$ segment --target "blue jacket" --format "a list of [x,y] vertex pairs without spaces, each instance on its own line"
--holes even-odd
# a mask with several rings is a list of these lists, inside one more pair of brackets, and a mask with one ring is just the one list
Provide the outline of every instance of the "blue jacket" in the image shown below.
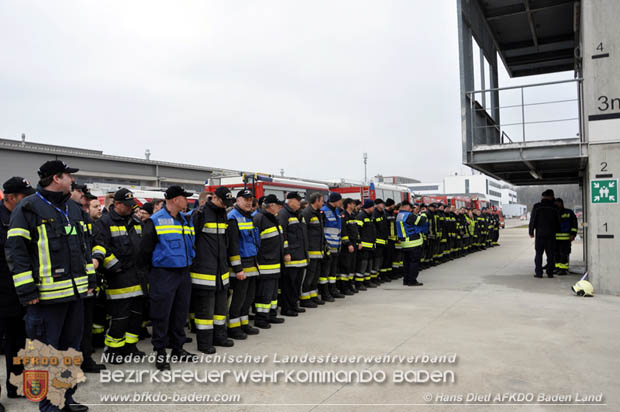
[[182,213],[177,214],[177,219],[172,217],[164,207],[149,218],[153,221],[158,240],[152,254],[152,266],[164,268],[178,268],[189,267],[192,263],[195,256],[194,246],[195,242],[194,228],[191,218]]
[[337,208],[333,208],[326,204],[321,209],[323,212],[325,217],[324,228],[325,237],[330,253],[338,253],[341,245],[341,219],[340,212]]

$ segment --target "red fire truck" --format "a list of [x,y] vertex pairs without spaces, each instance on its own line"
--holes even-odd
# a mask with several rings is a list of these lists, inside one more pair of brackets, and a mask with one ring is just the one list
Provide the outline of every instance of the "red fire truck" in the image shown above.
[[331,184],[329,188],[331,191],[339,193],[345,198],[349,197],[349,198],[362,201],[366,199],[374,200],[379,199],[385,200],[389,198],[393,199],[397,203],[406,200],[411,201],[414,197],[413,193],[409,188],[405,186],[380,183],[370,183],[368,186],[361,183],[345,182],[341,182],[336,184]]
[[279,177],[275,177],[265,174],[260,174],[238,173],[240,174],[220,175],[210,177],[205,185],[205,190],[209,192],[214,192],[218,187],[223,186],[230,188],[235,196],[238,190],[246,188],[251,189],[257,198],[271,194],[275,195],[281,200],[285,198],[286,194],[293,191],[297,191],[302,197],[306,198],[311,194],[315,192],[320,192],[325,198],[329,192],[328,184],[312,181]]

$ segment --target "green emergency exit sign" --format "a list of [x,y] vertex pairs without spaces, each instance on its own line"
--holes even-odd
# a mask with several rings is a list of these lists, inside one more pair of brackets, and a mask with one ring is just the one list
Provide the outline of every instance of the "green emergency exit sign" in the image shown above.
[[618,179],[598,179],[591,181],[591,199],[593,204],[618,203]]

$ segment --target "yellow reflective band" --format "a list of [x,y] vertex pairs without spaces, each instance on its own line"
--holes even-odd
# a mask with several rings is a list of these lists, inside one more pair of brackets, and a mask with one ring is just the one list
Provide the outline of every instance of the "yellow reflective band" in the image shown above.
[[135,296],[142,296],[142,289],[140,285],[136,285],[130,287],[115,289],[105,289],[106,296],[110,299],[118,299],[127,298]]
[[105,345],[111,347],[116,348],[123,347],[125,344],[125,337],[121,338],[114,338],[107,334],[106,333],[105,340]]
[[253,222],[237,222],[239,230],[253,230],[254,228]]
[[318,217],[314,216],[310,219],[310,222],[317,222],[319,221]]
[[119,262],[117,258],[116,258],[114,254],[110,254],[110,255],[104,258],[104,267],[107,269],[111,268],[113,266]]
[[95,274],[95,271],[94,266],[91,262],[91,264],[86,264],[86,274]]
[[342,241],[349,240],[349,236],[342,236],[341,239]]
[[214,320],[224,320],[226,319],[226,315],[214,315]]
[[7,238],[15,237],[18,236],[23,237],[30,241],[31,239],[30,233],[28,230],[21,228],[13,228],[9,230],[7,234]]
[[367,248],[372,248],[374,247],[374,243],[371,243],[362,241],[362,243],[361,241],[362,247]]
[[191,272],[190,275],[191,278],[196,279],[200,279],[204,280],[215,281],[216,279],[216,275],[205,274],[201,274],[193,272]]
[[57,291],[44,292],[40,290],[39,295],[40,300],[50,300],[63,298],[72,296],[74,295],[73,286],[71,286],[63,290]]
[[260,270],[269,269],[278,269],[282,266],[281,265],[280,263],[276,263],[278,264],[262,265],[259,264],[259,268]]
[[207,222],[204,225],[205,228],[210,228],[227,229],[229,224],[225,223]]
[[377,245],[378,244],[384,245],[387,244],[386,240],[377,238],[376,241]]
[[32,271],[28,271],[13,275],[13,279],[14,285],[16,288],[25,284],[34,282],[34,280],[32,276]]
[[42,224],[37,227],[39,238],[37,241],[38,256],[39,264],[39,276],[42,282],[45,282],[49,277],[51,280],[51,265],[49,247],[47,232],[45,224]]
[[323,254],[323,252],[321,251],[308,251],[308,255],[311,256],[322,256]]
[[138,335],[127,332],[125,334],[125,340],[127,344],[131,344],[138,343],[139,339],[139,337]]
[[104,247],[97,245],[92,248],[91,252],[93,255],[98,253],[104,255],[104,257],[106,253],[106,249]]
[[288,267],[306,267],[308,262],[307,259],[303,259],[301,260],[292,260],[289,262],[285,262],[285,266]]
[[240,265],[241,263],[241,259],[240,255],[234,255],[236,256],[231,256],[229,257],[229,261],[232,266],[236,265]]

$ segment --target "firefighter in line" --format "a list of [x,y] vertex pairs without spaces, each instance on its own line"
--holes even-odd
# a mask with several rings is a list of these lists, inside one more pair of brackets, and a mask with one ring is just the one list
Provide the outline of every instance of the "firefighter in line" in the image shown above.
[[388,197],[385,201],[385,210],[384,208],[385,218],[386,236],[387,242],[385,246],[383,262],[382,261],[381,273],[386,281],[390,281],[394,279],[393,272],[393,267],[395,247],[395,242],[397,239],[395,225],[396,214],[394,213],[395,207],[395,201]]
[[359,292],[356,287],[355,282],[356,251],[359,244],[359,237],[358,222],[355,217],[355,203],[350,197],[343,200],[343,211],[341,215],[342,224],[346,234],[343,238],[343,242],[348,242],[346,249],[343,244],[343,249],[340,255],[340,272],[342,275],[342,293],[348,296]]
[[307,249],[307,235],[306,224],[300,210],[301,202],[301,197],[298,192],[292,191],[287,194],[285,203],[278,215],[278,220],[283,232],[284,242],[284,257],[285,255],[284,268],[280,279],[281,295],[281,313],[284,316],[295,317],[306,311],[299,306],[299,299],[304,272],[308,264]]
[[[170,360],[195,361],[197,356],[185,350],[183,346],[186,342],[184,327],[188,318],[192,281],[190,275],[190,267],[195,257],[195,233],[192,219],[181,211],[187,209],[187,198],[193,194],[178,186],[169,186],[165,193],[166,203],[146,221],[143,228],[143,235],[140,247],[141,253],[139,264],[143,273],[148,273],[149,285],[150,315],[152,323],[152,342],[156,357],[156,367],[160,370],[170,370]],[[166,352],[168,345],[172,348],[170,358]]]
[[560,229],[555,236],[555,274],[562,276],[567,275],[569,271],[569,261],[571,250],[571,242],[574,241],[578,231],[578,222],[575,213],[570,209],[565,208],[563,200],[560,198],[556,198],[554,202],[555,206],[558,208],[560,217]]
[[338,193],[334,192],[329,194],[328,201],[321,209],[324,215],[324,233],[326,242],[327,252],[322,262],[322,277],[319,277],[320,282],[320,292],[323,300],[329,302],[333,302],[335,298],[343,298],[346,296],[340,292],[336,285],[340,247],[342,242],[341,238],[342,224],[340,213],[342,205],[342,196]]
[[417,206],[412,207],[411,203],[405,200],[401,204],[400,210],[396,220],[396,226],[402,249],[404,254],[405,270],[403,281],[403,285],[410,286],[422,286],[423,284],[417,280],[419,269],[420,259],[422,255],[423,243],[422,233],[427,222],[426,215],[416,213],[420,211]]
[[7,262],[5,255],[5,246],[12,212],[23,198],[33,194],[34,190],[26,179],[21,177],[12,177],[3,184],[4,199],[0,200],[0,322],[0,338],[5,338],[4,352],[6,365],[6,393],[9,398],[18,398],[17,387],[9,382],[10,373],[17,375],[21,374],[24,366],[13,364],[13,359],[25,345],[26,334],[24,320],[25,309],[20,303]]
[[249,326],[249,310],[254,300],[258,271],[258,264],[256,258],[259,245],[259,234],[253,223],[252,212],[252,206],[255,199],[252,191],[248,189],[242,189],[237,194],[235,207],[227,214],[228,222],[229,244],[228,248],[229,262],[231,267],[230,276],[230,290],[232,294],[230,301],[228,320],[228,336],[233,339],[244,340],[249,335],[255,335],[259,333],[259,329]]
[[106,307],[106,313],[110,315],[110,322],[105,337],[105,352],[108,362],[114,364],[123,364],[125,355],[142,357],[146,354],[138,350],[137,346],[142,320],[143,297],[142,282],[145,274],[138,269],[137,264],[142,233],[142,222],[132,213],[136,203],[132,192],[127,189],[120,189],[114,195],[114,202],[104,216],[95,223],[93,237],[92,256],[99,261],[98,270],[103,274],[106,285],[105,294],[107,300]]
[[365,199],[362,207],[356,218],[358,222],[360,243],[358,246],[358,254],[356,276],[356,280],[358,283],[358,289],[364,291],[368,288],[374,288],[378,286],[371,277],[371,266],[373,262],[376,237],[376,228],[372,217],[374,212],[375,202],[370,199]]
[[324,200],[320,193],[313,193],[308,197],[309,204],[302,212],[303,218],[307,226],[308,246],[308,264],[302,286],[300,297],[300,306],[304,308],[314,308],[325,303],[318,294],[318,287],[321,270],[321,263],[325,254],[326,242],[324,232],[324,216],[322,209]]
[[[393,259],[392,268],[393,279],[398,279],[403,276],[404,264],[403,258],[402,247],[397,235],[395,219],[399,212],[400,211],[401,203],[399,203],[394,206],[393,216],[394,214],[393,227],[394,228],[390,228],[390,235],[393,239],[394,245],[394,255]],[[392,231],[392,229],[394,232],[392,236]]]
[[387,281],[383,275],[386,271],[382,271],[384,255],[387,244],[388,229],[385,210],[385,202],[381,199],[375,199],[375,207],[373,213],[373,219],[376,233],[374,254],[372,267],[371,268],[371,279],[373,279],[376,284],[381,284]]
[[284,238],[282,228],[279,224],[277,216],[282,206],[282,202],[274,195],[270,194],[263,199],[263,207],[258,209],[257,213],[253,218],[253,222],[260,235],[260,244],[257,257],[259,272],[259,277],[256,290],[255,303],[256,314],[254,324],[257,328],[268,329],[274,324],[284,323],[284,319],[277,317],[278,295],[278,284],[285,259],[290,260],[290,256],[284,257]]
[[[58,160],[45,162],[37,171],[40,179],[36,193],[25,197],[12,211],[5,249],[8,264],[20,303],[26,307],[25,324],[27,337],[50,345],[59,350],[73,348],[79,351],[83,329],[83,298],[94,290],[96,283],[95,269],[90,250],[87,246],[87,235],[84,230],[85,218],[83,210],[73,202],[69,201],[73,180],[72,173],[79,171]],[[76,386],[65,391],[65,406],[72,411],[87,411],[87,406],[77,404],[73,397]],[[59,410],[45,397],[39,404],[40,411],[52,411]]]
[[196,234],[195,247],[196,255],[191,266],[190,275],[195,306],[195,325],[198,351],[207,354],[215,353],[215,346],[232,347],[235,343],[227,336],[227,304],[229,281],[228,236],[228,221],[226,208],[233,203],[232,195],[229,189],[223,186],[215,190],[214,196],[193,213],[191,217]]

